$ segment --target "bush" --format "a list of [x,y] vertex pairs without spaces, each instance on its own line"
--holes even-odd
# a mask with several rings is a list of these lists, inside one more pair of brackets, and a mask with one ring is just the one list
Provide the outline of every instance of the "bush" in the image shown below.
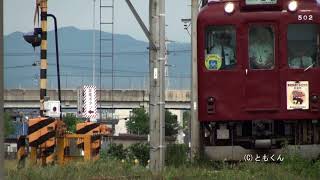
[[15,132],[15,130],[16,130],[12,119],[11,118],[10,114],[6,112],[4,114],[3,120],[4,118],[4,137],[7,137]]
[[127,155],[127,150],[125,149],[124,148],[122,144],[116,145],[118,144],[113,143],[109,144],[109,145],[107,149],[106,154],[104,153],[102,153],[103,158],[105,155],[111,158],[121,160],[126,159]]
[[76,124],[82,121],[78,119],[74,114],[68,113],[67,112],[66,116],[63,117],[63,120],[66,125],[68,131],[73,132],[71,133],[75,133],[76,131]]
[[166,165],[169,166],[173,166],[177,167],[186,163],[188,158],[187,157],[188,148],[187,145],[183,144],[168,144],[166,150]]
[[132,145],[128,147],[128,159],[133,160],[138,159],[139,163],[144,166],[146,166],[148,163],[149,158],[150,160],[150,145],[146,143],[135,143],[137,144],[132,144]]
[[145,166],[148,164],[148,160],[150,159],[149,151],[150,153],[150,148],[149,144],[145,143],[138,143],[130,145],[128,148],[124,148],[122,144],[120,144],[118,145],[113,143],[109,145],[106,151],[101,151],[100,154],[100,158],[103,159],[108,159],[108,158],[120,160],[126,160],[130,162],[133,162],[137,159],[141,165]]

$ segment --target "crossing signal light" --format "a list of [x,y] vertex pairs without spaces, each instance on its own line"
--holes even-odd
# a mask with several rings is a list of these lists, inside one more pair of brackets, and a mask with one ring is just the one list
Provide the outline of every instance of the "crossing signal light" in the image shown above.
[[42,32],[41,28],[34,28],[34,30],[33,34],[27,34],[23,35],[24,38],[26,42],[30,43],[34,48],[40,46],[41,44],[41,30]]

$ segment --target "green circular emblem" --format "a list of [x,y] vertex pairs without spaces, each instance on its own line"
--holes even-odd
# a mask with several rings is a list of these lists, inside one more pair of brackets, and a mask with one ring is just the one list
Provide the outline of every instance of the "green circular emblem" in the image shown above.
[[205,60],[205,65],[208,70],[219,70],[221,67],[222,63],[222,59],[219,55],[215,54],[210,54],[212,55],[208,55]]

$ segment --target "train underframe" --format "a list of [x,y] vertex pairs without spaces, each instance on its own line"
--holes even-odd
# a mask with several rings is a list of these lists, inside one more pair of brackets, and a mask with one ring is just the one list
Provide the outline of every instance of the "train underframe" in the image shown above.
[[248,160],[245,158],[249,156],[253,157],[265,155],[269,157],[278,157],[281,155],[285,156],[286,153],[291,152],[300,154],[302,157],[310,159],[315,159],[320,157],[320,120],[314,120],[253,120],[255,121],[219,122],[211,122],[201,123],[201,135],[204,146],[204,153],[210,158],[214,160]]

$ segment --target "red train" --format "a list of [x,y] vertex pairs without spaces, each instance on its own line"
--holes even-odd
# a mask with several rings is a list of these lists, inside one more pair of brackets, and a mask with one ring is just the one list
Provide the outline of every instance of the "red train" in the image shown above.
[[313,158],[319,157],[320,147],[320,31],[320,4],[315,0],[211,0],[200,11],[197,22],[198,54],[198,93],[199,113],[198,118],[201,123],[202,135],[205,146],[205,152],[214,159],[243,159],[245,154],[258,152],[281,153],[285,143],[289,149],[297,147],[303,154]]

